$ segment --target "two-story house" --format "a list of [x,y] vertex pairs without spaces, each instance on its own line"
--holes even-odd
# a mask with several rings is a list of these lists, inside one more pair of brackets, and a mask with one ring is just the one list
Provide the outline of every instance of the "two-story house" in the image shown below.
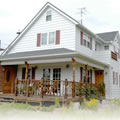
[[[35,87],[36,95],[40,95],[41,91],[46,95],[53,95],[62,97],[66,96],[70,96],[75,97],[75,90],[74,88],[75,84],[83,83],[87,82],[89,84],[93,85],[98,86],[104,83],[105,85],[105,98],[108,99],[116,98],[120,98],[120,74],[119,70],[120,62],[118,56],[119,48],[120,46],[119,33],[115,32],[96,34],[91,31],[81,24],[76,20],[71,17],[52,4],[48,2],[43,7],[28,24],[12,43],[8,47],[2,54],[0,58],[1,63],[0,68],[0,91],[3,93],[14,93],[18,89],[16,94],[27,94],[26,91],[31,87]],[[47,88],[44,89],[42,80],[45,80]]]

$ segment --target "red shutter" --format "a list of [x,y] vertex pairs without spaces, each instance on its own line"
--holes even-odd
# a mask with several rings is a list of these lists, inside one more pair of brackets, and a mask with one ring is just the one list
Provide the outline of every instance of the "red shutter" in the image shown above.
[[35,80],[35,67],[32,67],[32,79]]
[[81,30],[81,45],[83,45],[83,32]]
[[120,49],[118,49],[118,57],[120,60]]
[[82,76],[83,70],[82,66],[81,68],[80,66],[80,83],[82,83],[83,79],[82,81],[83,78],[83,74]]
[[25,76],[26,68],[22,68],[22,79],[25,79]]
[[90,48],[92,51],[92,37],[90,37]]
[[119,76],[119,87],[120,85],[120,74]]
[[115,85],[115,74],[114,76],[115,73],[113,71],[113,85]]
[[40,45],[41,34],[39,32],[37,35],[37,47],[41,46]]
[[60,44],[60,30],[57,30],[56,33],[56,44]]
[[116,71],[116,85],[118,85],[118,73]]

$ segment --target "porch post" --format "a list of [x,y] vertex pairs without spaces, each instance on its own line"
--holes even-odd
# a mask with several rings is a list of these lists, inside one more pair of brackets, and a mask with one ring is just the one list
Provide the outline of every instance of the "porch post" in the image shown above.
[[85,74],[86,72],[85,76],[86,84],[88,84],[88,65],[85,65]]
[[28,71],[29,65],[26,61],[25,63],[26,69],[25,77],[26,85],[26,95],[27,97],[29,92],[28,89]]
[[67,89],[68,81],[69,80],[65,79],[65,94],[64,98],[67,98]]
[[72,89],[72,97],[75,97],[75,70],[76,62],[74,58],[72,58],[73,71],[73,76]]
[[92,70],[90,70],[90,74],[91,78],[90,76],[91,86],[93,86],[92,79]]

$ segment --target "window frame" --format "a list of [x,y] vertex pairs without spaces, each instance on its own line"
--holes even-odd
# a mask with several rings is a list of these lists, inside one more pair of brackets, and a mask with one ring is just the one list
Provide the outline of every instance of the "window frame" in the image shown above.
[[[82,83],[86,83],[86,70],[84,69],[82,69]],[[92,77],[90,73],[90,70],[88,70],[88,74],[87,78],[88,76],[87,80],[88,84],[91,84],[91,77]],[[88,80],[89,80],[89,81],[88,82]]]
[[[51,45],[51,44],[55,44],[56,38],[56,32],[54,30],[53,32],[49,32],[48,44]],[[54,39],[53,43],[50,43],[50,33],[54,33]]]
[[[90,36],[88,34],[84,33],[83,34],[83,44],[85,47],[90,49]],[[89,42],[89,46],[88,44]]]
[[109,50],[109,45],[104,45],[104,50]]
[[[46,12],[46,22],[51,21],[52,21],[52,11],[50,10]],[[50,13],[49,14],[49,12],[50,12]],[[50,19],[49,20],[49,18],[50,18]]]
[[[41,45],[44,45],[42,46],[47,45],[48,37],[48,33],[42,33],[41,36]],[[46,44],[43,44],[43,35],[46,34]]]

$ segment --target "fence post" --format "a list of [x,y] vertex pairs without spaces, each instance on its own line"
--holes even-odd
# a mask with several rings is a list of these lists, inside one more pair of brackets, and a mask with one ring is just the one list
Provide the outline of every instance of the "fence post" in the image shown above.
[[18,90],[17,86],[18,88],[18,78],[16,76],[15,83],[15,96],[17,96]]
[[67,98],[67,91],[68,81],[69,80],[65,79],[65,94],[64,98]]

